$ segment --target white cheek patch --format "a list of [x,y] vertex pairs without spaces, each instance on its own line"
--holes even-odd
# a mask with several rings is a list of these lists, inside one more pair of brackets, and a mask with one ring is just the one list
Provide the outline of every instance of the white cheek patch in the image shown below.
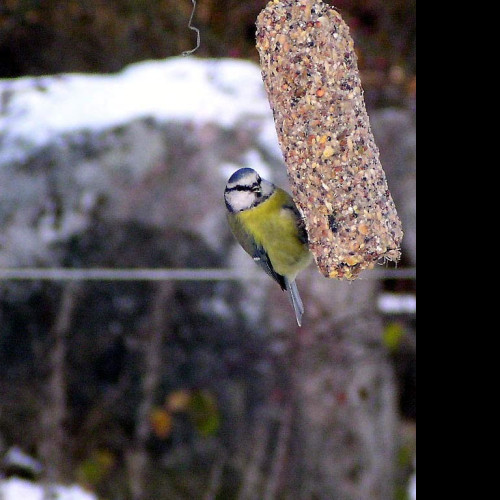
[[231,191],[226,194],[226,199],[230,207],[236,212],[249,209],[255,201],[255,194],[250,191]]

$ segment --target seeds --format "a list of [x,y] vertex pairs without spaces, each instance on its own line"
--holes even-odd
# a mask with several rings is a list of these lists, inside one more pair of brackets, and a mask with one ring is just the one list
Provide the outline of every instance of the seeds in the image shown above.
[[263,78],[274,115],[280,145],[286,162],[294,199],[304,216],[312,252],[320,269],[325,276],[341,279],[355,279],[363,269],[370,269],[379,259],[399,261],[402,229],[379,159],[379,153],[371,131],[364,101],[353,41],[340,14],[321,0],[271,0],[260,14],[257,21],[257,47],[259,51]]

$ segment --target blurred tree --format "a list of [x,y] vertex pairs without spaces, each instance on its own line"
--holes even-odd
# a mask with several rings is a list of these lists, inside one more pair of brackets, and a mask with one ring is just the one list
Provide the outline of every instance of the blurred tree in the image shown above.
[[53,481],[62,481],[68,474],[69,459],[67,446],[68,440],[66,433],[66,426],[68,414],[67,393],[67,363],[68,338],[74,313],[78,300],[79,284],[69,283],[63,289],[61,301],[54,324],[49,333],[49,339],[50,346],[47,350],[48,379],[44,385],[44,403],[41,409],[40,422],[42,431],[39,435],[39,444],[40,454],[45,463],[50,465],[47,471],[47,477]]
[[[66,72],[114,72],[133,62],[146,59],[177,56],[194,46],[194,33],[187,27],[193,4],[188,0],[5,0],[0,5],[0,78]],[[388,84],[407,93],[413,92],[413,77],[415,70],[416,0],[340,0],[328,2],[340,10],[350,26],[357,44],[361,70],[366,72],[363,82],[368,89],[372,87],[380,92]],[[257,60],[255,45],[255,19],[268,0],[245,2],[238,0],[199,0],[193,24],[201,30],[201,46],[196,56],[209,57],[239,57]]]

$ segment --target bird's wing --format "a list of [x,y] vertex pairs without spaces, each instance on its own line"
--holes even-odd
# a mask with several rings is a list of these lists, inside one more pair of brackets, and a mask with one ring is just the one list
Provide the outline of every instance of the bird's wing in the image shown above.
[[243,248],[265,272],[277,282],[284,291],[288,288],[284,277],[275,271],[265,250],[262,246],[257,244],[253,237],[245,231],[236,217],[230,215],[228,218],[229,224],[235,236]]
[[269,259],[268,255],[262,247],[255,245],[254,248],[254,252],[251,254],[255,262],[270,276],[278,283],[283,290],[287,290],[287,286],[285,278],[281,275],[276,272],[273,267]]
[[293,201],[291,197],[290,197],[289,201],[283,208],[290,210],[293,214],[297,221],[298,233],[299,240],[306,245],[308,244],[308,236],[306,228],[305,220]]

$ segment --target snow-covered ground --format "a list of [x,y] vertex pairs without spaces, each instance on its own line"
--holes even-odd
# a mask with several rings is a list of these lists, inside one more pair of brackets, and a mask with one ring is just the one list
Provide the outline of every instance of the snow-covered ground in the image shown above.
[[[0,500],[42,500],[49,498],[56,500],[98,500],[95,496],[85,491],[78,486],[52,486],[54,487],[44,486],[19,479],[14,478],[0,482]],[[50,496],[46,496],[49,492]]]

